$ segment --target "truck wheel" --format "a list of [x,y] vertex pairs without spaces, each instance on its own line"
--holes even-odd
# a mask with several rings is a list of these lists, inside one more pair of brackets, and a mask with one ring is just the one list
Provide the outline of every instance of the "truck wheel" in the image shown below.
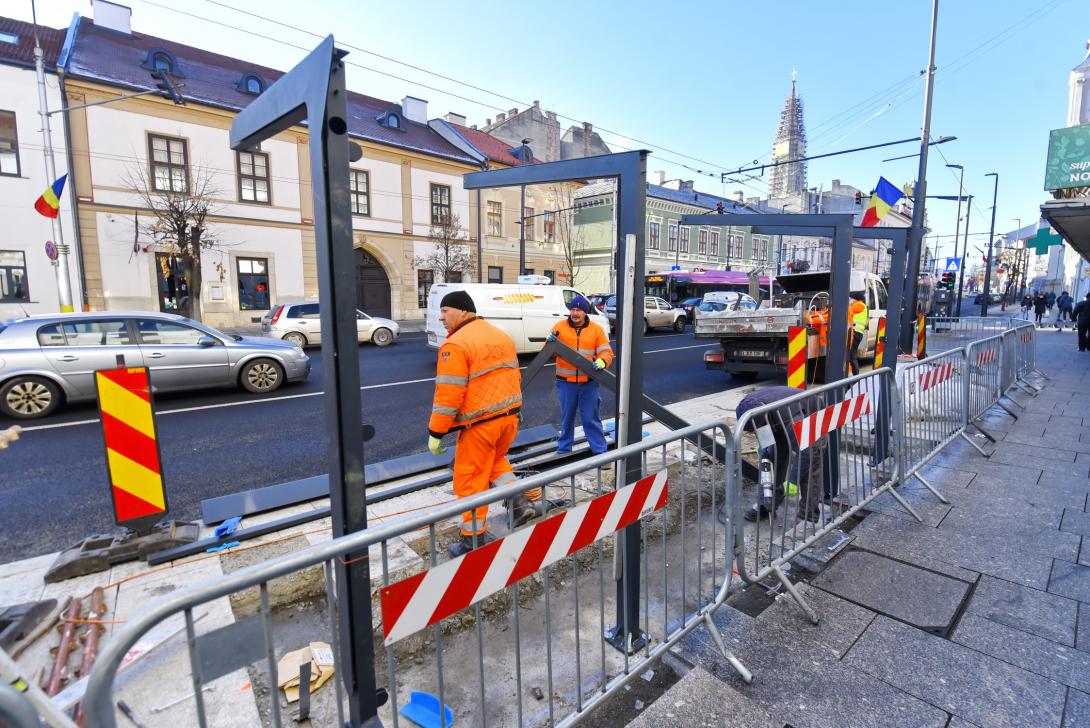
[[673,327],[674,331],[678,333],[684,332],[686,324],[686,320],[683,316],[679,316],[674,322]]

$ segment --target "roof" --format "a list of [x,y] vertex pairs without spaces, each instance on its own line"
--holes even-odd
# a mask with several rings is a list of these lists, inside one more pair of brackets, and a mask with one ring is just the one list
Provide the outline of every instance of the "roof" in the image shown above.
[[[471,145],[477,149],[490,160],[511,166],[520,166],[525,163],[513,156],[509,151],[512,147],[507,142],[481,130],[469,128],[452,122],[447,123]],[[541,162],[535,157],[533,163]]]
[[[76,38],[65,71],[68,76],[139,90],[154,90],[155,84],[144,64],[151,49],[162,49],[175,57],[175,78],[186,100],[232,111],[240,110],[251,102],[255,96],[239,90],[237,86],[245,74],[255,74],[268,85],[282,77],[284,72],[164,39],[136,32],[126,34],[95,25],[92,19],[80,17]],[[470,163],[475,160],[445,140],[425,123],[417,123],[404,118],[400,104],[349,91],[347,99],[349,134],[357,138]],[[383,112],[397,112],[403,122],[400,130],[386,127],[376,120]]]
[[57,59],[65,39],[65,30],[59,30],[42,26],[35,26],[30,23],[0,16],[0,33],[14,35],[19,39],[15,44],[0,42],[0,63],[34,68],[35,27],[44,55],[44,59],[47,70],[55,68]]
[[[677,203],[688,204],[714,210],[718,202],[723,203],[726,214],[755,214],[760,212],[734,200],[697,191],[683,191],[647,183],[647,197],[655,198]],[[613,193],[614,184],[608,181],[591,184],[577,190],[575,197],[584,198]]]

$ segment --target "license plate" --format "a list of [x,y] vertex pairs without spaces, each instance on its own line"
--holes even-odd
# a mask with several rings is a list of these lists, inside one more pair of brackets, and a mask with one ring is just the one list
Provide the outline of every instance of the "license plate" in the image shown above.
[[759,350],[740,350],[735,352],[735,356],[746,358],[762,358],[767,356],[767,352]]

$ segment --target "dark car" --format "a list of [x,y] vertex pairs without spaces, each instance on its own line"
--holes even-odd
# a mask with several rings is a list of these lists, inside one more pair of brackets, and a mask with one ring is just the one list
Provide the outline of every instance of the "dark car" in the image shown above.
[[[1002,300],[1002,294],[997,292],[989,292],[989,304],[999,304]],[[984,299],[984,293],[978,293],[974,299],[974,304],[982,304]]]
[[587,297],[594,308],[600,312],[604,313],[607,299],[611,297],[614,294],[594,294]]
[[689,324],[692,324],[694,315],[694,311],[701,303],[703,297],[699,296],[684,299],[676,305],[684,311],[686,319]]

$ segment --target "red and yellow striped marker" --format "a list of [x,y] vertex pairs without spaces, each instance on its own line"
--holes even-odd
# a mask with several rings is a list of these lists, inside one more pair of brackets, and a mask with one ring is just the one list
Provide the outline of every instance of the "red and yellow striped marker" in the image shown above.
[[926,359],[926,322],[924,314],[919,314],[917,321],[917,350],[916,355],[918,360]]
[[96,384],[107,457],[107,464],[115,513],[115,523],[139,529],[155,522],[168,511],[165,489],[163,483],[158,444],[147,369],[140,367],[96,371]]
[[885,346],[886,326],[886,317],[880,317],[878,324],[875,356],[873,369],[878,369],[882,367]]
[[788,341],[788,363],[787,386],[805,389],[806,383],[807,339],[807,328],[800,326],[793,326],[789,328]]

